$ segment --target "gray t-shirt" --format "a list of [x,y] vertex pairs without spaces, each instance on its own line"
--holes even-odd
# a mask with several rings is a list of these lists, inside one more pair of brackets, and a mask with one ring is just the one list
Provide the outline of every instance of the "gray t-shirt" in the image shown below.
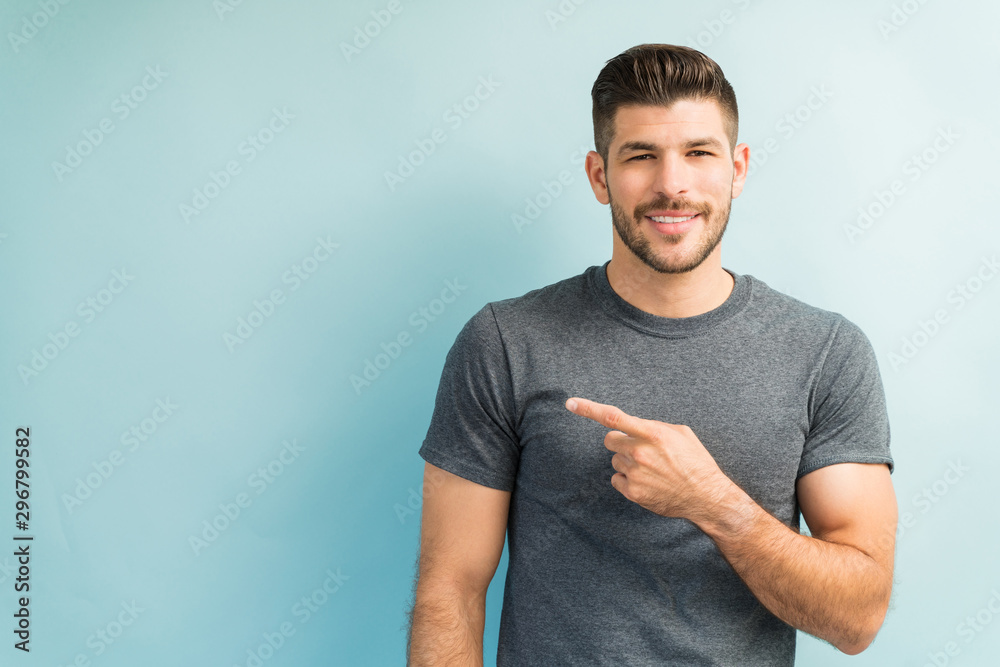
[[634,307],[610,288],[605,264],[518,297],[488,303],[465,324],[446,358],[429,429],[418,454],[429,463],[484,486],[512,492],[508,524],[509,561],[502,608],[497,663],[500,667],[617,665],[793,665],[796,631],[762,606],[705,533],[686,519],[662,517],[625,498],[611,484],[613,453],[603,445],[608,428],[565,409],[566,398],[577,396],[616,406],[635,416],[689,426],[730,478],[783,523],[798,531],[800,517],[794,486],[800,475],[841,462],[892,463],[885,397],[875,354],[864,332],[842,315],[814,307],[776,291],[751,275],[734,274],[734,290],[722,305],[704,314],[685,318],[662,318]]

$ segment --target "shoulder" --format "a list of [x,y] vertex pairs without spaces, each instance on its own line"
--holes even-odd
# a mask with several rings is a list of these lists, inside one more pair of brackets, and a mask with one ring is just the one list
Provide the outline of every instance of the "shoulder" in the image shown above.
[[578,315],[587,302],[587,293],[590,287],[590,275],[596,267],[590,267],[582,273],[529,291],[519,296],[492,301],[486,304],[483,309],[491,314],[495,319],[495,323],[502,331],[515,330],[536,331],[546,325],[560,320],[567,316]]
[[489,301],[471,316],[458,335],[458,340],[465,344],[482,344],[490,340],[502,345],[509,339],[520,338],[541,332],[566,319],[560,315],[580,314],[588,285],[588,274],[593,266],[580,274],[527,292],[519,296]]
[[808,303],[772,288],[768,284],[752,275],[746,274],[751,284],[752,298],[751,317],[756,318],[770,328],[775,328],[786,332],[802,341],[815,341],[829,346],[838,345],[854,346],[860,343],[868,343],[867,337],[858,324],[839,312],[822,308]]

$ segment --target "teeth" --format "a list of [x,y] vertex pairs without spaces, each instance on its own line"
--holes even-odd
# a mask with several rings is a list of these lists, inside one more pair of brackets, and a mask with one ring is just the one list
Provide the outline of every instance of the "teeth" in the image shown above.
[[686,217],[673,217],[663,216],[651,217],[650,219],[660,223],[673,223],[682,222],[694,218],[698,214]]

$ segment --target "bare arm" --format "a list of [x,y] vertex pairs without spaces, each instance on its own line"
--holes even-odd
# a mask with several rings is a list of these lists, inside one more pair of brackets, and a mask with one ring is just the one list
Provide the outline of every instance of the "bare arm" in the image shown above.
[[765,607],[787,623],[831,643],[850,656],[861,652],[871,643],[883,622],[892,589],[897,506],[887,465],[846,463],[824,467],[802,477],[796,486],[800,507],[813,536],[797,534],[764,510],[733,483],[712,513],[696,523],[714,540],[730,564]]
[[575,397],[568,399],[566,408],[612,429],[605,437],[605,447],[615,452],[611,462],[617,472],[611,478],[612,485],[628,499],[661,516],[688,518],[711,537],[730,564],[764,606],[786,623],[828,641],[846,654],[858,654],[869,645],[883,623],[891,592],[897,516],[897,503],[886,464],[844,463],[827,466],[802,476],[797,483],[798,503],[813,536],[798,534],[773,517],[724,474],[690,427],[634,417],[613,406]]
[[482,486],[425,462],[419,570],[407,647],[409,667],[482,665],[486,594],[501,557],[506,534],[506,526],[511,493]]

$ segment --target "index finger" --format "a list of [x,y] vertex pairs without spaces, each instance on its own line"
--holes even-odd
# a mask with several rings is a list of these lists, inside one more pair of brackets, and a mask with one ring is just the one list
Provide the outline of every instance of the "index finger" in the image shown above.
[[650,439],[653,434],[647,420],[633,416],[612,405],[603,404],[587,399],[572,396],[565,404],[568,409],[576,414],[589,418],[609,428],[621,431],[631,436],[643,439]]

